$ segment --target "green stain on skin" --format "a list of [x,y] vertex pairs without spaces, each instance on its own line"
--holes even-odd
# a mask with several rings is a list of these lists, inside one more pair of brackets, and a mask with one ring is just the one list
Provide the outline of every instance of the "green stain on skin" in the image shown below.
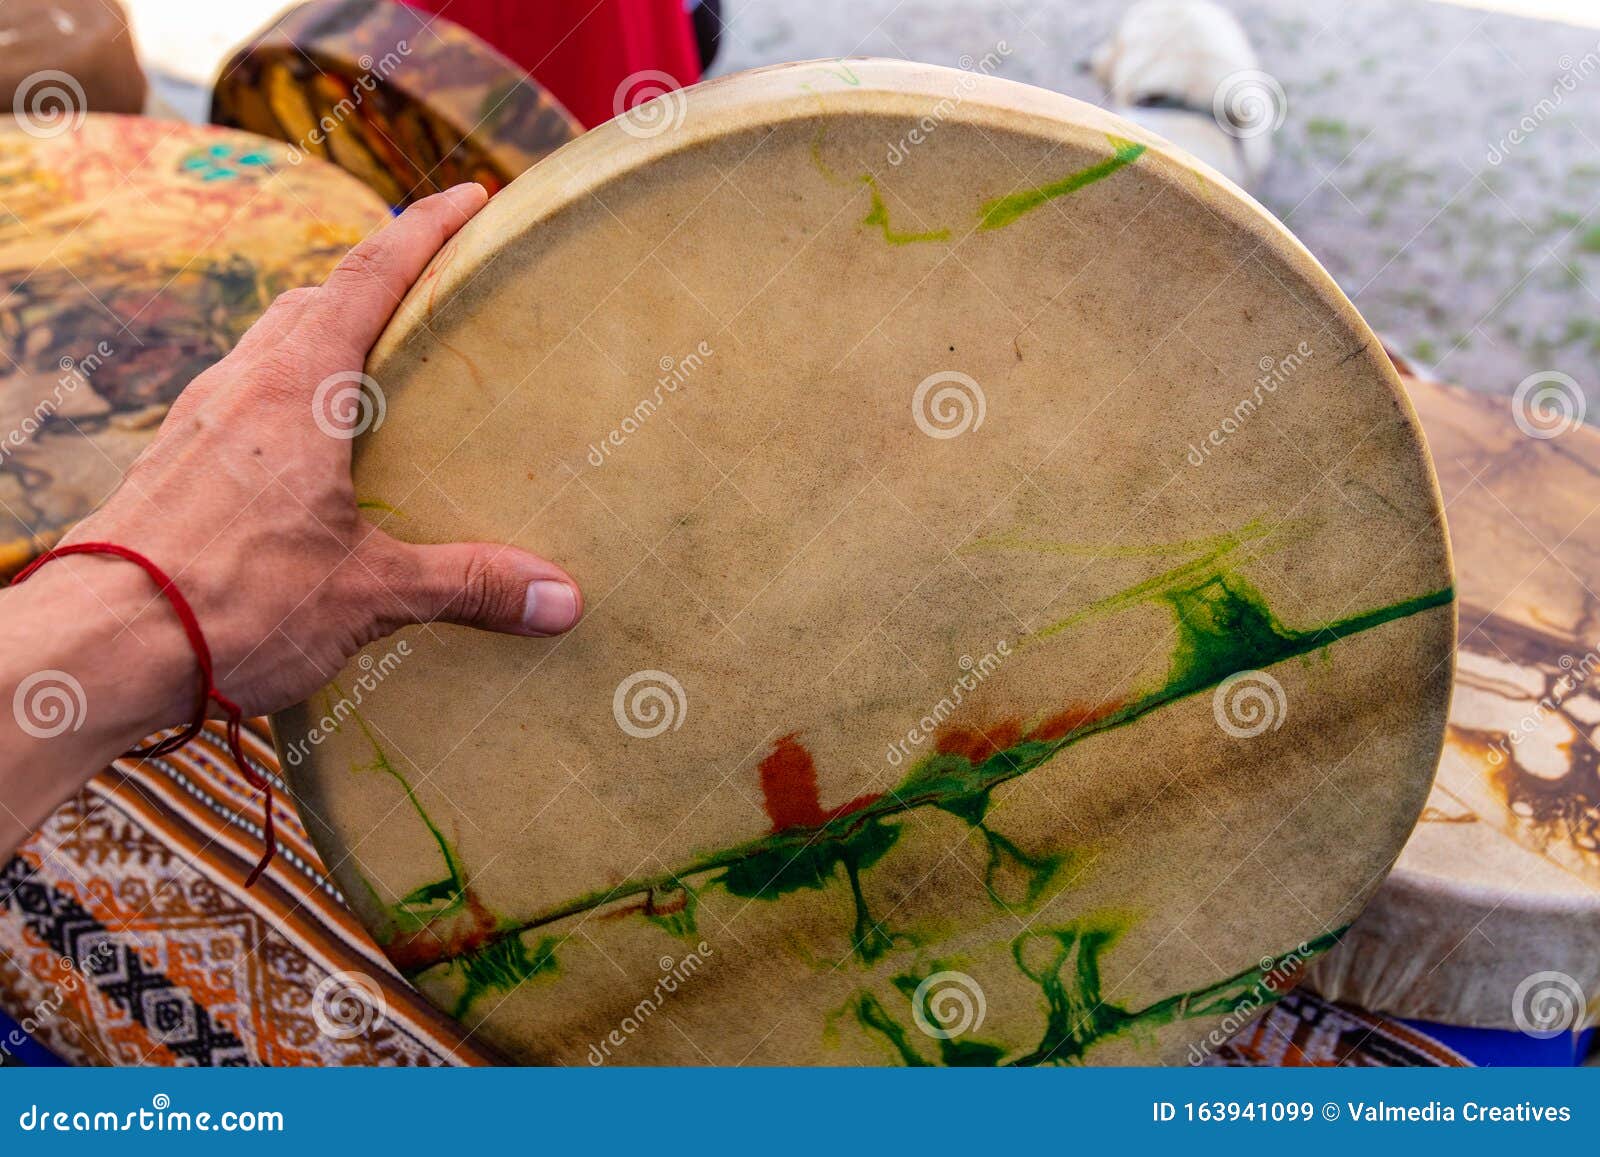
[[1043,765],[1067,748],[1099,733],[1125,726],[1185,697],[1206,691],[1233,675],[1325,649],[1343,638],[1452,603],[1453,589],[1448,587],[1304,630],[1285,627],[1250,582],[1221,566],[1228,553],[1265,533],[1255,526],[1207,541],[1202,557],[1139,583],[1037,633],[1027,642],[1039,644],[1087,617],[1143,605],[1164,605],[1174,617],[1177,635],[1162,682],[1060,729],[1040,728],[1036,735],[1016,730],[1005,748],[988,752],[937,751],[916,762],[892,791],[863,799],[821,823],[789,827],[711,852],[666,873],[636,877],[573,898],[495,930],[493,937],[510,935],[645,893],[673,890],[701,876],[743,898],[774,900],[800,889],[820,889],[847,882],[854,907],[853,952],[864,962],[876,961],[907,935],[887,933],[869,912],[861,877],[897,843],[901,825],[885,822],[919,807],[934,807],[966,821],[983,836],[991,853],[985,883],[994,902],[1002,905],[1001,881],[1022,879],[1022,905],[1036,905],[1070,858],[1058,852],[1027,853],[988,826],[992,790]]
[[358,510],[367,511],[374,511],[402,518],[406,517],[402,511],[382,501],[374,499],[357,499],[356,506]]
[[664,903],[657,901],[658,892],[651,892],[644,911],[647,919],[673,936],[684,939],[690,939],[698,936],[696,913],[699,898],[697,890],[682,882],[678,882],[677,887],[668,890],[663,894],[673,898]]
[[1146,151],[1145,145],[1114,139],[1116,150],[1110,158],[1070,174],[1056,181],[1031,189],[1023,190],[989,201],[981,208],[979,229],[987,231],[1003,228],[1029,212],[1052,200],[1075,192],[1107,177],[1134,161]]
[[829,184],[842,185],[850,184],[848,180],[835,172],[827,163],[823,153],[823,149],[826,139],[826,126],[819,126],[810,143],[810,153],[812,164]]
[[950,234],[949,228],[911,233],[892,230],[887,209],[874,177],[867,175],[860,178],[861,182],[869,188],[871,199],[870,210],[861,223],[865,227],[880,228],[885,241],[894,246],[901,246],[915,243],[948,241]]
[[713,882],[723,885],[732,895],[750,899],[773,900],[802,888],[820,890],[834,881],[841,867],[851,889],[854,911],[853,951],[868,963],[877,960],[891,948],[894,940],[871,916],[860,882],[860,872],[878,862],[900,837],[900,826],[875,821],[843,828],[836,837],[817,839],[813,830],[793,829],[758,842],[745,854],[734,859]]
[[[985,889],[996,904],[1009,909],[1029,910],[1035,906],[1047,887],[1073,859],[1070,852],[1034,856],[1025,852],[1007,838],[994,830],[984,821],[973,826],[984,838],[989,852],[984,877]],[[1009,897],[1002,896],[1001,885],[1003,879],[1021,875],[1024,885],[1023,895]]]
[[922,1057],[911,1044],[906,1029],[893,1018],[873,994],[864,992],[857,994],[848,1007],[860,1026],[870,1034],[877,1034],[885,1039],[898,1057],[902,1065],[909,1067],[927,1067],[930,1063]]
[[464,984],[463,990],[450,1014],[455,1018],[462,1019],[479,996],[491,991],[509,991],[530,978],[542,974],[554,974],[557,970],[555,951],[561,941],[553,937],[541,938],[531,950],[515,935],[494,942],[477,952],[461,957],[452,963],[452,968],[461,970]]
[[[406,777],[392,764],[363,717],[353,706],[348,706],[348,715],[357,725],[370,746],[374,756],[373,762],[359,766],[356,770],[377,771],[389,776],[399,784],[410,806],[429,832],[443,859],[446,873],[443,878],[418,887],[387,908],[395,929],[401,932],[415,932],[444,917],[452,915],[464,909],[466,892],[465,873],[452,846],[424,809]],[[341,704],[349,705],[350,701],[335,682],[330,688]],[[326,713],[333,718],[338,718],[331,705]]]
[[[1037,1045],[1008,1060],[1005,1047],[975,1039],[937,1039],[940,1064],[989,1067],[1080,1064],[1093,1046],[1118,1036],[1163,1027],[1183,1020],[1255,1013],[1275,1003],[1291,988],[1304,964],[1338,942],[1342,928],[1214,983],[1130,1011],[1104,997],[1101,959],[1122,935],[1129,921],[1099,917],[1060,927],[1028,930],[1011,942],[1011,957],[1018,971],[1039,987],[1044,1024]],[[913,1044],[908,1031],[869,991],[855,993],[847,1007],[863,1030],[886,1041],[904,1065],[918,1067],[932,1064]],[[913,972],[892,977],[891,984],[911,1003],[926,975],[943,970],[937,965],[925,974]],[[924,1008],[924,1017],[937,1025],[936,1009]],[[981,979],[969,978],[981,989]]]

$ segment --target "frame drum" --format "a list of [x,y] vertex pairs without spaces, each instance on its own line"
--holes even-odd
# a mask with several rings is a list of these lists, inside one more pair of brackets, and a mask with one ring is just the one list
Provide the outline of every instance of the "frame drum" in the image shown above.
[[1381,346],[1328,276],[1279,224],[1221,177],[1119,119],[1062,96],[983,76],[902,62],[849,60],[767,68],[661,97],[565,146],[513,183],[445,247],[397,312],[367,365],[387,414],[355,447],[356,493],[386,530],[416,541],[511,540],[562,562],[585,586],[588,613],[568,636],[540,641],[421,627],[369,648],[320,695],[275,719],[276,740],[308,827],[350,902],[400,969],[483,1038],[525,1062],[1013,1064],[1185,1060],[1268,1006],[1354,917],[1408,837],[1432,780],[1451,684],[1454,591],[1438,493],[1413,415]]

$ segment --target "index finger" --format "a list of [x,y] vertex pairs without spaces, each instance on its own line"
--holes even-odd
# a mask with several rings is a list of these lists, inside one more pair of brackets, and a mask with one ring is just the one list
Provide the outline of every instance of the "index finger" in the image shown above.
[[302,319],[347,345],[359,360],[371,349],[398,304],[439,249],[486,203],[488,195],[481,185],[466,183],[413,203],[395,220],[351,250],[329,276]]

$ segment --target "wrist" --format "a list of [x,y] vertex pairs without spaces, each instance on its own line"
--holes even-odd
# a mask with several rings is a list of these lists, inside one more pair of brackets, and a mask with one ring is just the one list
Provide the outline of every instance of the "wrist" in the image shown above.
[[136,566],[120,559],[86,555],[52,559],[24,582],[3,592],[0,607],[8,636],[19,643],[4,661],[5,687],[11,694],[11,722],[27,740],[58,741],[70,734],[87,751],[103,751],[105,760],[132,746],[148,734],[194,718],[199,673],[181,625],[154,582]]

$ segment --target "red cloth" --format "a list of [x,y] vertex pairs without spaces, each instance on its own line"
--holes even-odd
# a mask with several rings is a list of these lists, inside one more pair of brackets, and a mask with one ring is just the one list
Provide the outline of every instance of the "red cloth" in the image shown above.
[[[473,0],[407,0],[413,7],[436,14],[467,28],[521,66],[554,95],[584,127],[593,127],[662,90],[661,77],[639,77],[643,73],[665,74],[680,87],[697,82],[701,73],[691,20],[682,0]],[[621,93],[622,109],[615,107]]]

